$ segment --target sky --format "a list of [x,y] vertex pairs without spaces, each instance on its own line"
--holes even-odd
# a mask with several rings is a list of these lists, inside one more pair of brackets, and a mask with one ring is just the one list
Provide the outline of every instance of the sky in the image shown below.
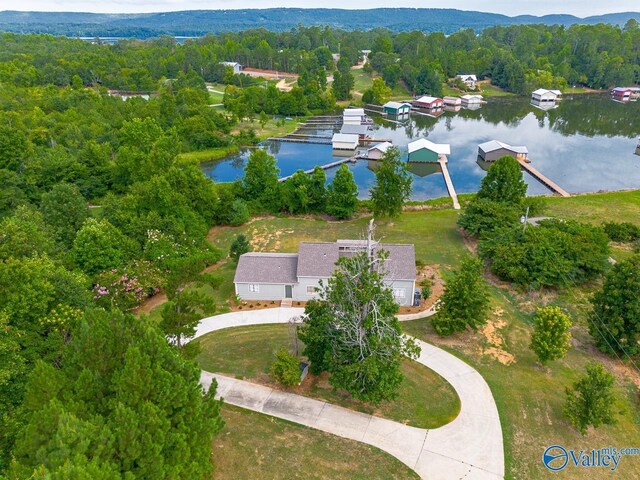
[[521,0],[413,0],[352,0],[347,4],[342,0],[165,0],[40,0],[0,0],[0,10],[41,11],[66,11],[112,13],[136,13],[204,9],[272,8],[276,7],[325,8],[340,8],[359,9],[380,7],[449,8],[499,13],[512,16],[523,14],[542,15],[556,13],[572,14],[581,17],[606,13],[632,11],[640,11],[640,0],[634,0],[537,0],[533,2]]

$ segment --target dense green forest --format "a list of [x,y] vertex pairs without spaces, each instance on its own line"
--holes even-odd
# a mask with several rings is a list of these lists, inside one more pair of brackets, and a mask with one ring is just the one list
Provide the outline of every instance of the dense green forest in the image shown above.
[[615,13],[581,18],[564,14],[547,15],[539,17],[531,15],[509,16],[485,12],[427,8],[383,8],[358,10],[298,8],[273,8],[267,9],[211,10],[183,11],[142,14],[105,14],[62,12],[26,12],[8,11],[0,12],[0,26],[5,30],[20,33],[46,33],[69,36],[111,36],[145,38],[163,34],[185,36],[199,36],[211,32],[240,31],[260,27],[275,31],[284,31],[296,28],[300,25],[311,26],[325,25],[335,28],[367,30],[377,28],[387,28],[393,31],[421,30],[430,32],[438,31],[450,34],[462,29],[471,28],[478,30],[495,25],[530,24],[563,25],[607,23],[622,25],[630,18],[640,19],[640,13]]
[[[185,284],[197,281],[219,286],[219,280],[200,273],[223,256],[205,240],[212,225],[246,223],[251,212],[328,213],[340,218],[354,215],[357,191],[347,166],[326,191],[323,171],[279,182],[275,160],[258,149],[249,162],[243,184],[217,185],[203,175],[197,162],[186,160],[179,153],[257,143],[255,132],[239,125],[245,116],[293,115],[333,109],[337,100],[348,100],[352,82],[350,70],[364,49],[372,50],[370,64],[388,83],[403,82],[411,91],[435,93],[445,79],[460,72],[474,72],[513,92],[523,93],[533,80],[540,86],[580,83],[597,88],[639,81],[640,29],[632,21],[623,28],[605,25],[563,27],[529,26],[493,27],[477,35],[471,29],[452,34],[412,32],[394,34],[386,30],[351,32],[315,27],[277,33],[261,30],[207,36],[181,45],[168,37],[104,45],[45,35],[0,35],[0,474],[12,478],[202,478],[209,470],[211,438],[222,426],[217,403],[198,386],[198,369],[189,358],[194,353],[168,344],[164,338],[188,335],[194,319],[215,312],[215,306],[183,293]],[[231,72],[218,62],[236,60],[246,65],[299,73],[298,84],[287,93]],[[131,316],[131,310],[149,296],[162,290],[170,297],[159,324]],[[212,108],[205,82],[226,83],[225,110]],[[110,96],[108,89],[154,92],[149,99]],[[335,64],[331,54],[340,51],[341,59]],[[562,118],[550,117],[561,129]],[[491,115],[488,110],[468,115]]]

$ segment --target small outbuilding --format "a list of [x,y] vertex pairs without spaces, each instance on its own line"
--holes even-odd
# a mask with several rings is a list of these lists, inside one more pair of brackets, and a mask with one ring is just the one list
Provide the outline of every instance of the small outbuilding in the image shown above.
[[334,150],[343,150],[354,151],[357,147],[359,143],[359,135],[355,134],[351,134],[335,133],[332,138],[332,146]]
[[443,99],[444,104],[447,106],[461,106],[462,102],[461,97],[445,96]]
[[461,98],[461,105],[466,108],[479,107],[483,101],[483,97],[481,95],[477,95],[467,94],[468,95],[463,95]]
[[557,90],[537,89],[532,94],[531,99],[532,103],[542,105],[549,103],[554,103],[560,99],[561,95],[561,91]]
[[632,89],[627,87],[615,87],[611,92],[611,98],[616,101],[628,103],[631,99],[632,93]]
[[342,124],[340,132],[342,134],[347,134],[358,135],[360,139],[367,138],[371,132],[370,125]]
[[410,113],[411,109],[411,105],[409,103],[401,102],[389,101],[383,105],[383,112],[387,114],[392,115],[398,116],[403,115]]
[[456,78],[459,78],[467,87],[471,89],[476,89],[477,79],[476,75],[470,74],[462,74],[460,75],[456,75]]
[[238,74],[242,72],[243,66],[237,62],[223,61],[225,62],[220,62],[221,65],[232,68],[234,74]]
[[437,144],[423,138],[422,138],[408,144],[408,162],[436,162],[439,160],[447,160],[447,155],[450,155],[450,144]]
[[485,162],[492,162],[505,156],[510,156],[517,159],[528,160],[528,149],[524,146],[514,146],[495,140],[491,140],[491,141],[483,143],[478,146],[478,155],[481,160]]
[[361,125],[367,122],[364,121],[366,116],[363,108],[348,108],[343,111],[343,124]]
[[389,148],[394,145],[390,142],[384,142],[375,145],[367,150],[367,158],[373,160],[379,160],[387,152]]
[[435,97],[429,96],[423,96],[414,100],[412,103],[413,106],[418,108],[433,109],[442,108],[444,104],[443,99]]

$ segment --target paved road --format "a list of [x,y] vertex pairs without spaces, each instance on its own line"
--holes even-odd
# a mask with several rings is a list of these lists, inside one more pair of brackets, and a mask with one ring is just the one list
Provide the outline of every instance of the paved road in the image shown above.
[[[414,470],[424,479],[435,480],[465,479],[484,480],[504,479],[504,459],[502,433],[498,412],[489,387],[479,373],[458,358],[430,344],[417,340],[422,350],[417,361],[438,373],[454,387],[461,401],[461,411],[456,419],[443,427],[428,430],[407,426],[396,422],[342,408],[325,402],[275,390],[268,387],[202,371],[201,382],[208,389],[214,377],[218,382],[218,395],[228,403],[291,421],[375,446],[394,456]],[[303,314],[302,308],[275,308],[263,310],[231,313],[203,319],[198,326],[196,337],[220,329],[239,326],[289,322],[290,318]]]

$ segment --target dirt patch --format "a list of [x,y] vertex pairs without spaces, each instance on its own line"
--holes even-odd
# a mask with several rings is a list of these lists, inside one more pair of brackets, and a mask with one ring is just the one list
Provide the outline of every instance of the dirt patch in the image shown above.
[[281,243],[280,238],[284,235],[295,233],[293,229],[288,229],[271,231],[266,225],[261,228],[255,227],[248,232],[251,238],[250,242],[253,251],[279,251],[281,247]]
[[461,230],[462,234],[463,242],[465,246],[471,253],[475,255],[477,252],[478,245],[478,241],[477,239],[470,236],[463,230]]
[[485,338],[489,346],[481,347],[481,354],[490,356],[504,365],[509,365],[515,362],[515,356],[503,349],[504,344],[504,340],[499,331],[507,325],[507,321],[502,318],[505,311],[499,308],[493,311],[493,314],[496,318],[487,322],[480,331]]
[[157,307],[167,302],[167,296],[164,292],[156,294],[150,297],[134,310],[134,313],[138,315],[141,314],[148,314]]

